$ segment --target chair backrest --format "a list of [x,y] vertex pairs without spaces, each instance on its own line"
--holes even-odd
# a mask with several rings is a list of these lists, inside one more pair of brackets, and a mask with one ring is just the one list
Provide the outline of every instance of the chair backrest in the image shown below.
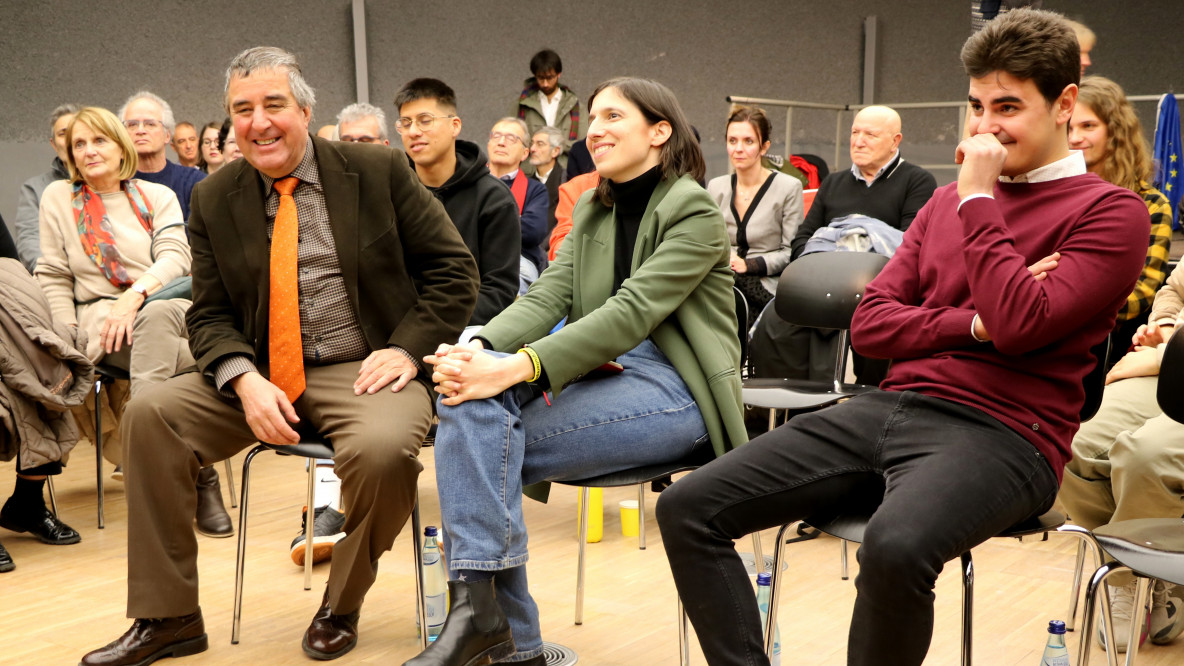
[[748,314],[748,303],[742,291],[738,287],[733,286],[736,313],[738,328],[738,336],[740,343],[740,367],[744,368],[746,363],[748,347],[748,332],[747,328]]
[[803,216],[807,215],[815,199],[819,189],[808,189],[803,191]]
[[1184,335],[1173,335],[1169,340],[1160,365],[1160,370],[1157,385],[1157,400],[1164,413],[1177,422],[1184,423]]
[[787,322],[805,327],[829,329],[849,329],[854,311],[862,299],[866,286],[888,262],[888,258],[874,253],[842,252],[822,252],[802,256],[788,265],[780,277],[774,302],[777,314]]

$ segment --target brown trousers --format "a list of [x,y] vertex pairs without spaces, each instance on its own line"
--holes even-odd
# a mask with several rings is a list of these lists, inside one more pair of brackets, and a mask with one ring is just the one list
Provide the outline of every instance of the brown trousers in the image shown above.
[[[198,608],[197,539],[191,524],[196,511],[196,479],[200,468],[226,459],[256,442],[237,400],[226,399],[197,372],[175,377],[131,400],[124,415],[124,473],[129,514],[128,541],[128,616],[132,618],[174,617],[192,613]],[[416,456],[431,423],[432,403],[429,390],[422,382],[413,381],[396,394],[387,389],[355,397],[352,387],[361,361],[306,368],[306,392],[294,403],[303,427],[313,427],[333,442],[337,475],[342,479],[343,502],[347,508],[344,538],[336,544],[327,588],[332,611],[340,615],[358,610],[377,573],[377,559],[390,548],[410,515],[415,501],[417,477],[423,469]]]

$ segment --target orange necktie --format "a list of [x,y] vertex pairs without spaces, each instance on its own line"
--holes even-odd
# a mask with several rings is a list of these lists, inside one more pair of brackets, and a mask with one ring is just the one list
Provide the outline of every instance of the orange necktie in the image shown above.
[[274,188],[280,195],[280,201],[273,228],[270,259],[269,344],[270,381],[285,392],[289,401],[294,402],[305,390],[305,382],[298,296],[297,263],[298,251],[298,219],[296,206],[292,193],[300,180],[295,177],[288,177],[274,182]]

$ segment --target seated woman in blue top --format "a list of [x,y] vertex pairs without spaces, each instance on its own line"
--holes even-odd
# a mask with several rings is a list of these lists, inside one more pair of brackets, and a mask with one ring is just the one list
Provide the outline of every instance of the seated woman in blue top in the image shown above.
[[732,246],[731,266],[735,274],[736,285],[744,295],[749,307],[748,328],[773,297],[779,276],[791,260],[791,243],[803,218],[803,190],[801,182],[791,176],[763,167],[762,158],[770,147],[771,126],[762,108],[741,106],[733,111],[728,120],[726,132],[727,155],[735,172],[712,179],[706,187],[722,211]]
[[[470,344],[443,347],[427,359],[441,397],[435,459],[450,571],[451,611],[438,639],[408,666],[477,665],[508,659],[525,664],[544,664],[538,612],[526,585],[527,535],[522,512],[522,486],[549,481],[581,479],[645,465],[674,461],[702,452],[707,459],[746,441],[740,403],[739,349],[727,234],[718,208],[696,181],[705,168],[697,142],[672,92],[648,79],[613,79],[598,87],[590,100],[591,122],[586,142],[603,180],[597,190],[585,193],[574,210],[573,229],[556,258],[524,296],[487,324]],[[597,370],[609,361],[619,362],[620,371]],[[568,323],[556,333],[549,333],[565,316]]]

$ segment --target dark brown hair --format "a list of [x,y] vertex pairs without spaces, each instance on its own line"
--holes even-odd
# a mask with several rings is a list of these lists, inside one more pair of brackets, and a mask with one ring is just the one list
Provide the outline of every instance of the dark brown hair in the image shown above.
[[[636,106],[650,125],[666,120],[672,129],[669,139],[660,148],[660,163],[663,179],[676,179],[687,173],[698,181],[703,179],[705,172],[705,163],[700,147],[693,131],[672,91],[662,84],[652,80],[628,77],[621,77],[602,82],[589,97],[588,106],[590,110],[597,95],[609,88],[613,88],[625,99]],[[598,186],[596,196],[601,203],[611,207],[613,201],[608,180],[603,178]]]
[[726,123],[729,127],[732,123],[743,122],[748,122],[754,129],[762,146],[769,141],[772,129],[769,121],[763,109],[759,107],[753,107],[738,105],[733,108]]
[[999,70],[1022,80],[1032,80],[1048,103],[1052,104],[1069,84],[1078,84],[1080,77],[1080,50],[1077,37],[1070,25],[1061,15],[1048,11],[1019,8],[1000,15],[966,41],[960,54],[967,76],[981,78]]

